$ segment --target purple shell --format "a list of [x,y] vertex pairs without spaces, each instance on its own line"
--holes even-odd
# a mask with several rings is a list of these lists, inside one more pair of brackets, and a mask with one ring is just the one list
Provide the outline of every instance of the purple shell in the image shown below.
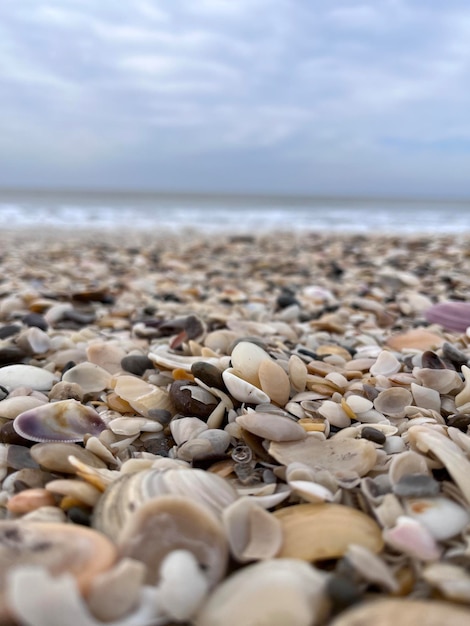
[[461,332],[465,332],[470,325],[470,303],[460,301],[456,302],[449,301],[436,304],[431,307],[425,312],[425,316],[428,322],[441,325],[445,330]]
[[95,410],[72,399],[67,400],[45,404],[23,412],[14,419],[13,426],[16,432],[25,439],[38,442],[81,442],[86,434],[99,435],[107,426]]

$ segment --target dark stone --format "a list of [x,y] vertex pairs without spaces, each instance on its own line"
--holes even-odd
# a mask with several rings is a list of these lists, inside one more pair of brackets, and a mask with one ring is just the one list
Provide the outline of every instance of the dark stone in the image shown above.
[[328,580],[326,587],[327,593],[331,600],[334,613],[338,613],[359,602],[363,596],[363,591],[351,580],[343,576],[333,575]]
[[92,514],[91,510],[79,506],[75,506],[68,509],[67,514],[68,519],[72,522],[84,526],[91,526],[91,518]]
[[278,296],[276,301],[276,305],[278,309],[283,309],[293,305],[300,305],[299,301],[295,297],[290,291],[284,291]]
[[[194,416],[203,419],[207,419],[217,405],[219,400],[193,382],[184,380],[177,380],[171,384],[169,394],[172,401],[177,411],[185,416]],[[202,396],[206,399],[202,401],[198,398]]]
[[369,400],[373,402],[377,397],[379,395],[379,391],[374,387],[373,386],[366,383],[363,384],[363,389],[365,397]]
[[386,442],[386,437],[384,433],[377,429],[369,426],[367,426],[362,429],[361,433],[361,437],[368,440],[378,444],[382,445]]
[[25,315],[22,320],[25,325],[29,327],[36,327],[46,332],[48,328],[48,323],[42,315],[38,313],[30,313]]
[[201,361],[194,363],[191,367],[191,373],[197,378],[207,385],[219,389],[225,390],[225,385],[223,380],[222,373],[215,365]]
[[154,454],[162,456],[167,457],[171,448],[175,445],[175,443],[171,436],[162,435],[161,437],[153,437],[145,441],[143,445],[145,451]]
[[31,456],[30,449],[25,446],[13,444],[8,446],[7,457],[7,466],[12,469],[17,470],[25,468],[39,469],[39,465],[34,460]]
[[4,387],[1,384],[0,387],[0,401],[4,399],[9,395],[9,391]]
[[18,434],[15,430],[13,426],[13,420],[9,420],[9,421],[2,425],[0,429],[0,442],[6,444],[14,444],[20,446],[26,447],[30,447],[37,442],[30,441],[24,438]]
[[415,473],[402,476],[394,486],[393,484],[393,491],[397,496],[404,497],[433,497],[438,495],[440,489],[439,484],[433,477],[426,474],[421,474]]
[[470,425],[470,415],[466,414],[452,414],[447,420],[447,425],[454,427],[460,430],[465,433],[467,433],[468,428]]
[[62,375],[69,370],[76,366],[76,363],[73,361],[68,361],[64,366],[62,370]]
[[447,342],[445,342],[442,347],[442,353],[444,358],[449,360],[460,369],[462,365],[466,365],[469,361],[469,357],[464,353],[451,344]]
[[121,366],[124,371],[131,373],[137,376],[142,376],[146,370],[150,369],[154,369],[154,364],[147,356],[143,355],[128,355],[121,360]]
[[75,309],[71,309],[64,312],[62,319],[64,321],[70,321],[80,326],[92,324],[95,320],[95,313],[83,313]]
[[17,334],[21,331],[21,326],[13,324],[11,324],[0,327],[0,339],[5,339],[9,337],[13,336]]
[[78,302],[99,302],[105,304],[114,304],[115,298],[110,294],[106,288],[98,288],[96,289],[90,289],[79,292],[72,294],[72,299]]
[[162,409],[148,409],[148,418],[158,422],[163,426],[167,426],[170,422],[172,418],[172,414],[168,410]]
[[20,363],[26,357],[26,353],[21,349],[17,346],[12,345],[10,346],[5,346],[0,349],[0,367],[3,366]]

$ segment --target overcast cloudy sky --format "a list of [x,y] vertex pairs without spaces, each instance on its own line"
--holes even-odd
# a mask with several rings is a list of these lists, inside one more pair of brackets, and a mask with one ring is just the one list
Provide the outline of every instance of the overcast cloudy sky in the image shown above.
[[470,197],[470,3],[466,0],[371,0],[367,1],[303,0],[0,0],[0,185],[120,187],[207,191],[449,195]]

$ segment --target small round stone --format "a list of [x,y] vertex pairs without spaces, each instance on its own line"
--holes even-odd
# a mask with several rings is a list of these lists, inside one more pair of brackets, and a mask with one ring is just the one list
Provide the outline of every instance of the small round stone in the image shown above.
[[216,407],[218,403],[217,399],[204,389],[196,384],[183,380],[178,380],[173,382],[170,388],[170,397],[173,402],[175,407],[178,412],[185,416],[191,416],[198,417],[203,419],[208,417]]
[[396,495],[402,497],[432,497],[438,495],[440,487],[438,482],[433,477],[426,474],[407,474],[401,477],[393,487],[393,490]]
[[202,361],[191,364],[191,372],[194,376],[194,377],[199,379],[210,387],[214,387],[218,389],[225,389],[225,385],[223,380],[222,373],[217,367],[208,363]]
[[361,434],[362,438],[366,439],[375,443],[382,445],[386,442],[386,438],[385,434],[381,431],[377,429],[372,427],[367,426],[362,429]]
[[22,320],[25,325],[29,327],[36,327],[44,331],[48,331],[48,324],[45,318],[41,314],[35,313],[30,313],[25,315]]
[[26,439],[17,433],[15,429],[14,430],[13,419],[4,424],[0,429],[0,443],[9,444],[13,444],[30,448],[35,442]]
[[121,359],[121,366],[124,371],[131,373],[137,376],[142,376],[146,370],[150,369],[154,369],[154,364],[147,356],[143,355],[128,355]]

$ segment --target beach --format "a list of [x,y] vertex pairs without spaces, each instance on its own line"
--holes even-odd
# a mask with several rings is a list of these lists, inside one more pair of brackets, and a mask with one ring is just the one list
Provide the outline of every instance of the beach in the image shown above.
[[73,228],[33,225],[0,231],[0,603],[0,623],[24,626],[193,624],[197,626],[272,624],[342,626],[357,624],[466,624],[470,616],[470,459],[470,232],[342,232],[296,228],[211,229],[188,224],[187,228],[132,227],[98,228],[86,223]]

